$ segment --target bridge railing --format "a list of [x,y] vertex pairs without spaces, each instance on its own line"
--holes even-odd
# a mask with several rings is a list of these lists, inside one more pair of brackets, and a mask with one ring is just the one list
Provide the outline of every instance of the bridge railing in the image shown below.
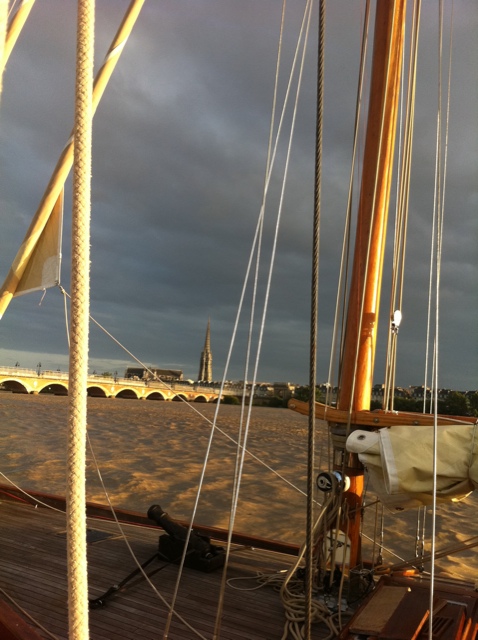
[[38,370],[18,367],[14,366],[15,367],[0,367],[0,375],[7,375],[29,377],[38,377]]

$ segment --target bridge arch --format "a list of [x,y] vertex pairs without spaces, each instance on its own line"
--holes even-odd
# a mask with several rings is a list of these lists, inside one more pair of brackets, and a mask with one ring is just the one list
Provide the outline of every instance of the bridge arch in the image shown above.
[[[217,390],[179,382],[174,384],[173,387],[156,382],[148,382],[93,374],[88,378],[87,387],[88,396],[103,398],[149,399],[159,401],[180,401],[206,403],[217,402],[218,395]],[[63,373],[59,371],[40,371],[32,369],[24,369],[0,367],[0,383],[5,390],[14,393],[33,394],[68,395],[69,381],[68,373]]]
[[49,394],[57,396],[68,396],[68,387],[65,385],[57,383],[52,384],[48,384],[39,390],[39,394]]
[[113,396],[116,398],[131,399],[138,399],[139,397],[135,390],[131,388],[123,388]]
[[87,387],[87,393],[88,397],[96,397],[105,398],[109,396],[104,388],[105,387],[93,385]]
[[146,401],[147,400],[158,401],[165,401],[166,399],[164,395],[160,392],[159,391],[155,391],[145,396]]
[[13,379],[2,380],[3,387],[8,391],[10,391],[13,393],[18,393],[25,394],[32,393],[31,388],[28,388],[24,383],[19,380],[11,378]]

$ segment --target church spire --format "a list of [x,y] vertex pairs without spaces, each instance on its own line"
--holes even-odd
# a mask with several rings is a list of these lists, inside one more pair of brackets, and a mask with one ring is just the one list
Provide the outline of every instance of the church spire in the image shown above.
[[208,321],[204,348],[201,354],[200,366],[199,370],[198,381],[212,382],[212,354],[210,344],[210,318]]

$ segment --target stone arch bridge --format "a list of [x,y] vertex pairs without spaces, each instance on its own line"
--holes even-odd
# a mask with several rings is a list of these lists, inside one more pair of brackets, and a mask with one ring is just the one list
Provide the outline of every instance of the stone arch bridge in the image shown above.
[[[93,375],[88,376],[87,387],[88,396],[95,397],[137,399],[163,401],[212,402],[217,402],[219,397],[220,389],[195,383],[175,382],[170,384],[157,381],[147,381],[105,376]],[[69,379],[68,373],[64,373],[60,371],[37,370],[25,369],[18,367],[0,367],[0,388],[14,393],[37,394],[68,395]]]

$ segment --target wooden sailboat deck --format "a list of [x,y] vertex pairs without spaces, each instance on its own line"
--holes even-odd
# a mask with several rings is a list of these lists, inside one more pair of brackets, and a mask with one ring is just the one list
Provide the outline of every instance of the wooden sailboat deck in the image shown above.
[[[26,620],[25,612],[57,638],[62,640],[68,637],[65,515],[59,512],[31,505],[1,501],[0,506],[2,541],[0,568],[0,597]],[[249,548],[235,547],[231,555],[228,578],[250,578],[226,587],[223,616],[220,637],[225,640],[254,640],[281,639],[284,627],[284,611],[278,594],[270,585],[257,589],[257,572],[272,573],[287,569],[294,560],[291,556]],[[162,637],[168,610],[144,579],[133,579],[126,589],[115,594],[104,606],[90,611],[90,640],[153,639]],[[99,598],[109,587],[122,581],[136,566],[124,540],[119,533],[115,523],[89,519],[88,526],[90,540],[88,546],[89,599]],[[222,570],[207,573],[185,568],[175,609],[206,638],[212,638]],[[158,535],[163,533],[161,529],[125,525],[128,540],[139,562],[143,562],[154,554],[158,546]],[[165,565],[163,569],[152,576],[151,581],[169,602],[174,589],[178,567],[156,559],[146,568],[148,572]],[[178,619],[173,619],[169,637],[177,639],[190,639],[198,637]],[[40,638],[53,637],[37,628]],[[13,599],[17,606],[12,606],[5,593]]]

